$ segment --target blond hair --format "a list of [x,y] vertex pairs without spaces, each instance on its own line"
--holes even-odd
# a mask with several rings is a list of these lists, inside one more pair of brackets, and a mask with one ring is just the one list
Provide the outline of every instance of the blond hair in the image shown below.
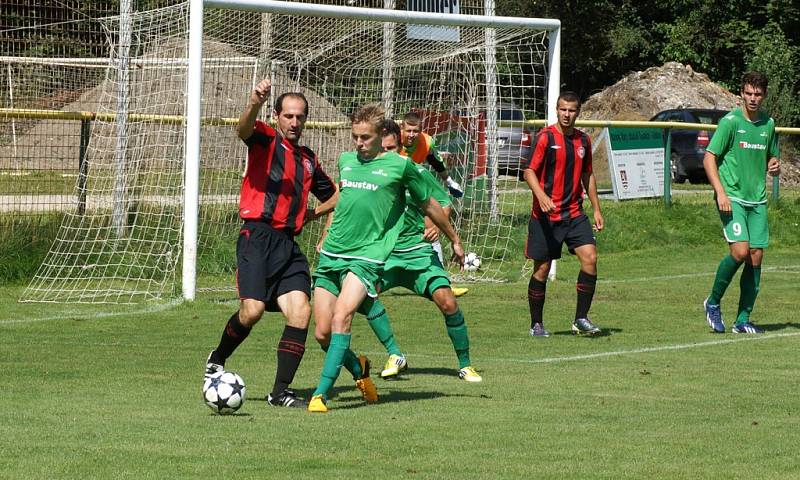
[[371,125],[377,133],[381,133],[385,116],[385,109],[379,104],[375,103],[371,103],[362,106],[355,111],[351,116],[351,124],[363,123],[367,123]]

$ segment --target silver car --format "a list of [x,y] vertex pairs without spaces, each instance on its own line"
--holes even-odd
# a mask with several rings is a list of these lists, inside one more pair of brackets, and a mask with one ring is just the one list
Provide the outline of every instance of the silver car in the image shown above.
[[[499,125],[497,129],[497,160],[498,174],[516,176],[521,179],[524,170],[530,163],[532,135],[528,128],[522,124],[526,119],[522,110],[512,103],[502,102],[498,104],[497,119]],[[476,107],[471,109],[461,108],[456,113],[459,117],[470,119],[480,119],[485,117],[485,107]],[[511,126],[506,122],[518,122]]]

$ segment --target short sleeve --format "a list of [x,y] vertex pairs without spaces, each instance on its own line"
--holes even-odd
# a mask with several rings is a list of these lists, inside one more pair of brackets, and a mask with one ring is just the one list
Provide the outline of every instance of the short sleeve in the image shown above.
[[726,116],[720,119],[716,131],[713,135],[707,148],[707,150],[719,158],[723,156],[728,150],[734,139],[735,127],[733,119]]
[[335,192],[335,186],[333,180],[329,177],[322,167],[317,158],[314,154],[314,169],[313,173],[311,191],[314,196],[322,202],[325,202],[333,196]]
[[250,147],[256,144],[268,145],[276,136],[276,131],[266,123],[260,120],[256,120],[253,133],[251,136],[243,140],[246,145]]
[[531,169],[535,171],[539,170],[544,160],[548,142],[548,136],[545,130],[541,130],[537,136],[536,144],[532,152],[531,159],[527,168]]
[[774,120],[771,120],[771,127],[772,125],[771,133],[771,137],[770,142],[768,146],[768,159],[773,158],[780,158],[779,143],[779,139],[777,134],[774,128]]
[[411,196],[412,201],[418,205],[424,204],[432,195],[431,189],[429,185],[425,180],[415,164],[407,159],[403,174],[403,183]]
[[592,173],[593,169],[593,161],[591,139],[589,136],[584,134],[582,138],[582,146],[584,149],[584,155],[582,169],[582,173]]
[[427,182],[431,192],[430,196],[437,200],[437,201],[443,208],[452,204],[451,198],[441,185],[441,184],[427,169],[418,167],[418,169],[426,182]]

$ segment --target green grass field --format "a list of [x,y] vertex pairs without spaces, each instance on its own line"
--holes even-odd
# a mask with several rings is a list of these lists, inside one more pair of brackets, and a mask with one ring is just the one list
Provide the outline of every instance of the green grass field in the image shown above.
[[[558,280],[549,287],[545,315],[550,339],[529,338],[525,283],[474,285],[461,301],[471,332],[473,362],[485,379],[482,384],[467,384],[456,379],[456,363],[440,317],[427,301],[398,292],[384,297],[411,368],[400,381],[376,381],[381,396],[378,405],[365,405],[346,372],[339,379],[327,416],[270,407],[262,400],[273,381],[276,343],[282,326],[277,316],[267,316],[227,364],[247,381],[249,399],[236,416],[216,416],[200,401],[203,363],[236,303],[223,295],[189,304],[168,304],[123,308],[111,306],[63,306],[15,303],[22,287],[5,287],[0,293],[0,363],[13,375],[4,383],[0,421],[0,470],[5,478],[349,478],[797,478],[800,473],[795,447],[800,443],[797,352],[800,345],[800,323],[795,316],[800,250],[780,247],[767,251],[762,289],[753,317],[768,331],[764,336],[713,335],[706,328],[701,305],[724,247],[719,243],[680,251],[658,248],[600,255],[600,281],[592,314],[606,335],[598,338],[577,338],[568,333],[574,306],[575,259],[561,261]],[[317,381],[323,358],[312,337],[294,387],[307,398]],[[355,322],[353,347],[381,365],[386,357],[361,317]],[[733,317],[739,285],[733,284],[722,306],[729,319]]]
[[[591,316],[605,331],[600,338],[575,338],[568,332],[575,301],[576,259],[567,257],[559,263],[558,280],[549,286],[545,317],[550,339],[529,338],[526,282],[474,285],[460,301],[471,331],[473,362],[485,379],[482,384],[467,384],[457,379],[455,359],[440,316],[429,302],[397,291],[383,297],[411,366],[407,375],[394,383],[377,380],[381,401],[366,407],[346,372],[340,377],[327,416],[270,407],[262,399],[273,383],[276,344],[283,324],[276,315],[267,316],[227,364],[247,380],[249,399],[237,416],[214,416],[201,400],[202,370],[207,353],[216,344],[225,321],[237,307],[232,293],[205,294],[191,305],[177,302],[136,306],[20,304],[17,300],[47,245],[45,236],[31,243],[31,232],[47,232],[58,220],[42,218],[39,225],[4,222],[0,288],[0,364],[13,373],[2,389],[3,408],[0,418],[0,478],[203,478],[219,474],[241,478],[720,478],[799,478],[796,445],[800,443],[797,351],[800,344],[800,323],[795,316],[800,255],[800,194],[789,190],[778,204],[770,205],[771,247],[766,251],[762,287],[753,317],[768,333],[759,337],[709,334],[701,306],[724,248],[709,194],[681,195],[667,211],[660,200],[603,203],[607,230],[598,235],[600,280]],[[294,386],[301,396],[308,397],[316,384],[324,357],[312,338]],[[354,326],[353,349],[371,357],[377,370],[387,357],[360,316]],[[739,282],[735,279],[722,306],[728,320],[734,317]],[[523,242],[525,212],[521,212],[516,241]]]

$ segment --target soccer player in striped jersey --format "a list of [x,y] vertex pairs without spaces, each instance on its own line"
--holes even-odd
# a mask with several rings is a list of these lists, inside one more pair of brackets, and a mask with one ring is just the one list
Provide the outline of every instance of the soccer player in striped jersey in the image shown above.
[[400,232],[408,192],[413,202],[418,205],[451,240],[455,258],[463,264],[464,251],[459,238],[438,202],[430,196],[430,188],[412,162],[392,152],[383,152],[381,144],[381,128],[384,121],[384,109],[376,104],[360,107],[352,116],[351,136],[357,150],[343,153],[339,158],[340,194],[333,218],[320,250],[320,259],[314,274],[314,297],[315,337],[327,350],[319,382],[308,407],[309,412],[326,413],[328,396],[343,366],[355,375],[357,386],[368,403],[377,402],[378,394],[369,376],[369,363],[365,357],[357,357],[350,349],[352,317],[364,301],[368,302],[377,297],[377,286],[384,265],[391,252]]
[[776,176],[780,173],[779,152],[774,120],[759,108],[767,95],[768,78],[759,72],[749,72],[742,77],[741,87],[742,107],[737,108],[721,119],[704,156],[704,167],[715,194],[716,205],[723,227],[723,234],[729,246],[729,253],[719,264],[710,293],[704,303],[707,323],[715,333],[724,333],[725,329],[720,308],[721,299],[739,267],[745,264],[740,280],[740,296],[736,321],[731,330],[735,333],[760,334],[764,331],[749,319],[760,288],[761,267],[764,248],[768,247],[769,237],[767,213],[766,173]]
[[[269,405],[306,408],[307,404],[289,388],[304,354],[311,311],[309,302],[311,278],[307,259],[294,240],[307,222],[330,212],[337,201],[338,193],[336,186],[322,168],[314,152],[299,143],[308,114],[308,103],[301,93],[284,93],[277,98],[273,112],[276,129],[257,119],[260,110],[270,96],[271,82],[266,78],[257,85],[251,94],[249,102],[239,119],[238,135],[248,147],[248,161],[241,188],[239,215],[243,222],[237,244],[237,284],[241,306],[228,320],[218,345],[208,356],[205,375],[223,370],[226,361],[246,338],[265,311],[282,312],[286,323],[277,347],[277,371],[272,391],[265,397]],[[323,202],[313,210],[307,207],[309,192]]]
[[[434,302],[443,315],[446,329],[453,346],[459,366],[458,377],[468,382],[481,382],[482,378],[473,367],[470,358],[469,337],[464,317],[451,287],[449,277],[431,243],[439,239],[439,230],[411,200],[407,192],[407,205],[403,220],[403,228],[384,267],[379,290],[383,292],[396,287],[403,287]],[[398,374],[408,368],[408,363],[397,343],[384,305],[377,298],[370,302],[365,302],[359,312],[365,315],[373,331],[386,349],[389,357],[380,376],[385,379],[397,378]],[[430,187],[432,195],[449,215],[451,200],[439,183],[425,167],[417,166],[418,170]],[[399,128],[393,120],[389,119],[384,122],[382,144],[385,151],[398,151]]]
[[562,244],[566,244],[569,251],[579,257],[580,267],[576,286],[577,294],[577,304],[572,329],[575,334],[592,336],[600,334],[601,330],[590,321],[588,314],[594,294],[597,277],[597,254],[594,234],[589,220],[583,209],[584,192],[588,193],[593,212],[594,227],[598,232],[604,228],[604,220],[601,212],[595,177],[592,170],[592,150],[589,136],[574,127],[581,108],[580,98],[576,93],[567,91],[560,94],[557,100],[557,122],[539,131],[529,166],[524,170],[524,178],[533,194],[533,207],[529,224],[525,255],[534,261],[534,268],[528,287],[528,296],[531,321],[530,335],[536,337],[547,337],[550,333],[543,327],[543,310],[546,293],[546,282],[552,261],[561,257]]

